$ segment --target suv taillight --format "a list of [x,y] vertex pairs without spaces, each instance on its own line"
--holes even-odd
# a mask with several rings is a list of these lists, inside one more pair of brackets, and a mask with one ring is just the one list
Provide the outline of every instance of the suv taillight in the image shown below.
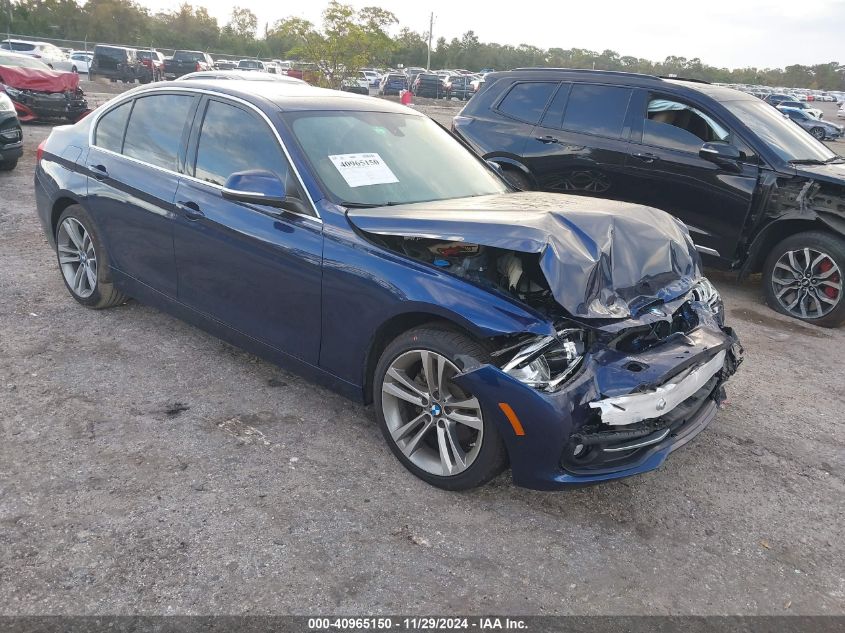
[[36,155],[36,162],[39,163],[41,162],[43,156],[45,143],[46,143],[46,139],[37,146]]
[[202,70],[201,65],[199,61],[197,61],[195,67],[195,71],[200,71]]

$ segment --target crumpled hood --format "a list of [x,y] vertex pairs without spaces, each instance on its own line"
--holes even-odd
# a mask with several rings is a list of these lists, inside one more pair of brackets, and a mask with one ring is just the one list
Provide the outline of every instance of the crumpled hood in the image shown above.
[[656,301],[669,301],[689,291],[700,278],[700,260],[686,227],[667,213],[649,207],[595,198],[536,192],[522,192],[365,209],[348,209],[347,216],[352,224],[366,233],[464,242],[540,255],[540,265],[557,302],[572,315],[589,318],[620,318],[634,316],[645,306]]
[[16,89],[26,89],[43,92],[58,93],[68,91],[76,91],[79,84],[79,76],[75,73],[40,69],[6,66],[0,66],[0,82]]
[[834,163],[823,165],[807,165],[805,164],[795,165],[796,174],[800,176],[817,180],[822,180],[845,187],[845,162],[841,163]]

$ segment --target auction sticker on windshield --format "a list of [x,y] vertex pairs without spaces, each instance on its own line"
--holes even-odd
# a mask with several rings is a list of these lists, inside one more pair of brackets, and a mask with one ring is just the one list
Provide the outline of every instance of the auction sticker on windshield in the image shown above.
[[399,182],[394,174],[377,153],[357,153],[355,154],[329,155],[329,158],[345,180],[349,187],[354,188],[362,186],[395,183]]

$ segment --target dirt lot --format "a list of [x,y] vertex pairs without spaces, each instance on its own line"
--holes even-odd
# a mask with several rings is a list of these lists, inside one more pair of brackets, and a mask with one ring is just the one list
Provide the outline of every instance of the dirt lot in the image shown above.
[[656,472],[623,481],[561,493],[538,493],[513,487],[506,474],[477,492],[458,494],[439,491],[410,476],[389,453],[369,411],[225,344],[164,314],[135,303],[105,312],[87,311],[69,298],[36,220],[31,182],[36,144],[49,133],[49,126],[26,126],[26,156],[15,172],[0,175],[0,429],[0,614],[408,613],[620,614],[845,614],[845,555],[841,533],[845,518],[845,396],[841,365],[845,352],[845,330],[829,331],[779,317],[761,304],[759,285],[716,276],[748,358],[729,387],[730,402],[711,427]]

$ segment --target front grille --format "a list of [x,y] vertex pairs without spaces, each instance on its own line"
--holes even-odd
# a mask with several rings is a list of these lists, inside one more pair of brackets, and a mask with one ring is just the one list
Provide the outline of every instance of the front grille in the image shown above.
[[[579,474],[606,472],[632,467],[655,445],[671,440],[684,433],[686,427],[705,407],[712,406],[719,393],[720,372],[715,375],[699,390],[672,410],[662,416],[622,427],[611,427],[601,423],[600,416],[596,415],[583,427],[572,435],[562,454],[560,465],[569,472]],[[621,447],[649,442],[656,440],[656,442],[628,450],[617,450]]]

